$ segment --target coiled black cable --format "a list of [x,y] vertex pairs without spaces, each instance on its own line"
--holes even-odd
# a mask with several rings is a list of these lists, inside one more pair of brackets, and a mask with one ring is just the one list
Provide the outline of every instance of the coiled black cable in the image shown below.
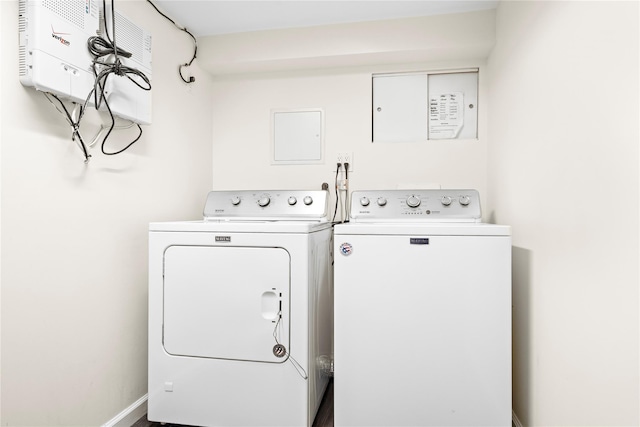
[[[113,36],[113,40],[109,34],[106,16],[106,0],[103,0],[103,8],[105,12],[103,16],[106,39],[96,36],[90,37],[87,42],[89,51],[93,58],[92,68],[94,75],[94,87],[85,101],[84,109],[93,94],[96,111],[104,104],[111,119],[111,124],[101,144],[101,152],[106,155],[114,155],[122,153],[140,139],[142,132],[141,126],[136,124],[139,130],[138,136],[122,149],[114,152],[107,151],[104,146],[115,126],[115,118],[112,112],[105,94],[105,89],[109,76],[114,75],[127,78],[142,90],[151,90],[151,84],[147,76],[139,70],[122,64],[120,57],[129,58],[133,55],[124,49],[116,47],[115,38],[115,16],[114,1],[111,0],[111,9]],[[108,60],[112,55],[114,60]]]
[[186,33],[193,39],[194,47],[194,51],[191,60],[184,64],[182,64],[178,67],[178,71],[181,79],[188,84],[195,82],[195,77],[190,76],[188,80],[183,77],[182,68],[191,66],[193,62],[197,56],[197,41],[195,36],[189,31],[184,27],[179,26],[176,22],[164,13],[160,11],[156,5],[150,0],[146,1],[162,16],[171,22],[177,28],[182,31]]

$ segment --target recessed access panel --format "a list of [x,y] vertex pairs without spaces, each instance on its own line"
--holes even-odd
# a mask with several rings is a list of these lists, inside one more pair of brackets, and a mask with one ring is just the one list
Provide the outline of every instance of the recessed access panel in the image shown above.
[[163,333],[163,344],[166,351],[171,355],[279,363],[286,360],[289,347],[290,256],[284,248],[193,246],[170,246],[165,252],[164,258]]
[[478,138],[478,69],[444,72],[426,72],[383,74],[375,74],[372,78],[372,95],[373,142],[395,143],[418,142],[436,140],[469,140]]

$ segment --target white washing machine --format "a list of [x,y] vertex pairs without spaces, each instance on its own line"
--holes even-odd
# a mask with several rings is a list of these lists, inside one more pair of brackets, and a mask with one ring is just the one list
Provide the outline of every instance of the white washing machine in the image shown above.
[[203,221],[151,223],[149,235],[149,377],[148,419],[157,422],[204,426],[311,426],[329,379],[329,372],[323,369],[332,353],[332,230],[327,218],[328,193],[323,191],[215,191],[208,194]]
[[481,223],[480,195],[474,190],[392,190],[388,191],[353,191],[351,200],[350,223],[335,225],[334,308],[335,335],[334,340],[334,419],[336,427],[357,426],[511,426],[511,246],[510,227]]

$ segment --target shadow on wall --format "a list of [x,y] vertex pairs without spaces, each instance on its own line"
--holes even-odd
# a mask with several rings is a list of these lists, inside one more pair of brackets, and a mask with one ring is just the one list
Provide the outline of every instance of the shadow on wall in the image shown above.
[[514,246],[512,250],[512,359],[513,381],[513,411],[523,425],[529,425],[530,418],[531,400],[531,339],[531,273],[532,251]]

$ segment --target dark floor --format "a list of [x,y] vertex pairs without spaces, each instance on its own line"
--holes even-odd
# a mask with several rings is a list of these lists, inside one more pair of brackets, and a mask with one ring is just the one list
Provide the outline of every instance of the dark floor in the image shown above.
[[[331,381],[328,386],[312,427],[334,427],[333,416],[334,409],[333,402],[333,381]],[[172,424],[163,424],[148,421],[145,414],[145,416],[138,420],[132,427],[180,427],[180,425]],[[514,423],[511,427],[516,427]]]
[[[331,381],[328,386],[317,414],[312,427],[334,427],[333,418],[333,382]],[[163,424],[148,421],[145,414],[145,416],[139,419],[132,427],[180,427],[180,425],[174,424]]]

